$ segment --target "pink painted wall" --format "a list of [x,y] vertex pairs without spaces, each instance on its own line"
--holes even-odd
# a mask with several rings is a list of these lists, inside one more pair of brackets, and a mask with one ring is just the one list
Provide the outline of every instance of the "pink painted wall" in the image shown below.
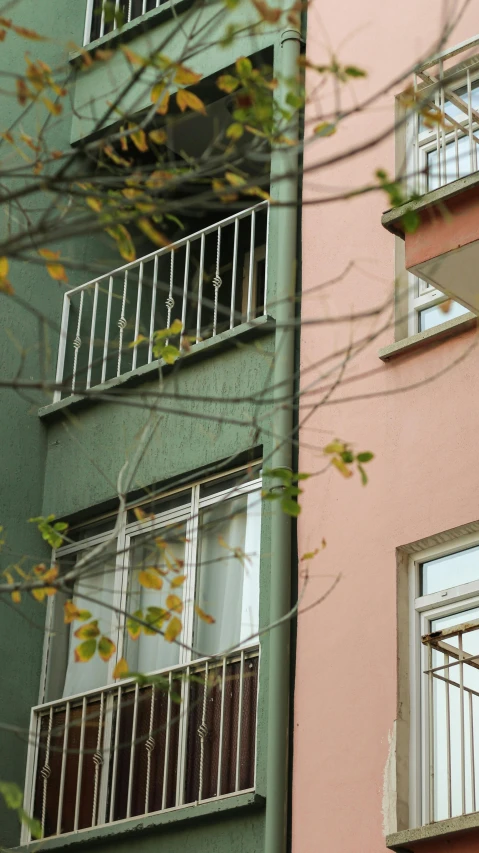
[[[336,470],[307,480],[299,524],[299,553],[311,552],[325,536],[327,546],[310,565],[311,574],[302,609],[323,593],[339,572],[342,581],[326,601],[299,618],[294,726],[293,853],[382,853],[385,849],[383,819],[383,782],[391,733],[397,713],[396,584],[396,547],[479,518],[477,452],[479,429],[479,407],[476,402],[479,379],[479,353],[475,347],[456,367],[453,362],[471,346],[475,332],[469,332],[385,364],[378,358],[378,348],[393,342],[395,334],[387,315],[371,318],[355,323],[304,325],[302,333],[303,419],[339,373],[327,373],[337,361],[318,364],[327,355],[387,324],[382,334],[349,362],[341,384],[326,404],[312,414],[302,430],[301,471],[320,472],[325,460],[317,448],[337,436],[353,442],[356,450],[372,450],[377,458],[369,465],[370,483],[363,489],[357,476],[346,482]],[[384,194],[371,193],[347,202],[303,207],[303,317],[310,320],[370,309],[392,299],[394,278],[394,238],[380,226],[381,213],[388,207]],[[438,33],[442,4],[436,0],[371,0],[322,3],[312,0],[309,10],[308,55],[318,63],[328,62],[327,45],[332,45],[342,60],[366,68],[369,78],[353,85],[359,99],[374,93],[430,49]],[[324,187],[351,188],[367,184],[378,166],[394,172],[394,141],[391,135],[382,144],[346,162],[305,176],[305,190],[310,199],[324,193]],[[394,96],[403,86],[396,84],[374,108],[347,121],[335,136],[307,147],[306,169],[328,154],[366,140],[394,122]],[[473,0],[449,42],[455,44],[477,34],[479,0]],[[340,282],[313,293],[307,292],[352,266]],[[308,85],[310,93],[318,80],[310,73]],[[314,121],[316,111],[312,104],[306,120]],[[451,849],[442,842],[428,850]],[[448,367],[452,368],[431,382],[426,381]]]

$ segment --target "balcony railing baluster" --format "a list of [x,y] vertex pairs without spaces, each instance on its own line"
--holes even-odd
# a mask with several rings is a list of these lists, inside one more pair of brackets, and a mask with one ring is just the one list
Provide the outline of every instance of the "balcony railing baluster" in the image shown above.
[[[164,688],[157,681],[144,686],[127,681],[88,692],[84,696],[61,699],[33,709],[28,762],[30,777],[26,781],[26,791],[33,792],[25,807],[41,822],[46,838],[207,799],[214,799],[255,788],[256,710],[259,667],[259,648],[253,647],[230,654],[224,658],[195,662],[175,667],[164,675]],[[27,827],[23,830],[22,843],[31,841]]]
[[[55,401],[70,393],[80,393],[153,361],[154,331],[172,326],[175,320],[181,319],[183,334],[197,343],[266,313],[269,207],[266,201],[225,219],[68,291],[64,297],[57,367]],[[88,345],[82,345],[87,335]],[[141,343],[132,346],[138,338]]]

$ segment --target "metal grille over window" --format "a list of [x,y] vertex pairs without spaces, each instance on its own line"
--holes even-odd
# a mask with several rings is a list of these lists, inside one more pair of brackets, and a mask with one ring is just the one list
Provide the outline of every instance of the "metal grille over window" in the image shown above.
[[63,389],[55,391],[54,400],[93,387],[150,363],[156,358],[154,333],[179,322],[188,342],[194,344],[267,314],[267,271],[269,206],[266,201],[218,222],[69,291],[64,296],[57,364],[56,383]]
[[31,794],[34,816],[41,821],[45,838],[141,815],[157,812],[253,789],[255,781],[256,719],[259,659],[259,648],[251,648],[211,661],[176,667],[144,686],[128,681],[77,697],[57,701],[33,709],[30,760],[34,769]]
[[[477,811],[479,801],[479,609],[432,621],[431,627],[438,628],[421,639],[427,651],[425,703],[427,710],[427,728],[428,736],[423,746],[425,761],[429,777],[428,782],[429,796],[428,809],[430,822]],[[459,620],[468,616],[476,617],[470,621],[457,624]]]

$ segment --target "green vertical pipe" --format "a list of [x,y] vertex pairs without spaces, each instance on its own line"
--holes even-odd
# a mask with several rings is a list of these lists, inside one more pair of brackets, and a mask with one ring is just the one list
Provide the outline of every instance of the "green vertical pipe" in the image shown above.
[[[297,258],[298,148],[296,145],[273,150],[271,196],[280,206],[273,206],[271,212],[275,222],[276,254],[273,269],[275,280],[275,303],[276,333],[274,373],[274,445],[272,455],[272,467],[292,468],[293,393],[295,301]],[[265,853],[284,853],[286,848],[288,768],[288,740],[290,673],[290,622],[286,621],[269,631],[268,747],[267,751]],[[272,501],[272,559],[270,601],[270,621],[273,625],[291,609],[291,518],[282,512],[279,501]],[[281,103],[291,89],[291,81],[298,78],[298,65],[301,37],[299,31],[288,29],[281,34],[280,47],[275,53],[275,70],[281,81],[275,95]],[[298,121],[294,119],[294,124],[288,127],[287,136],[298,141]]]

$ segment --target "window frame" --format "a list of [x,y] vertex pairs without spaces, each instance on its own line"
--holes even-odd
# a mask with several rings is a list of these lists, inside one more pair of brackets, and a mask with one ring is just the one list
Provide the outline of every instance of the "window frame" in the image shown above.
[[409,600],[409,685],[410,707],[409,760],[409,819],[410,829],[431,824],[431,794],[427,769],[429,761],[428,678],[424,671],[427,667],[427,648],[422,642],[422,637],[430,632],[430,624],[433,620],[457,613],[464,609],[464,603],[471,607],[479,606],[479,580],[457,585],[426,595],[420,595],[420,572],[422,564],[428,561],[465,551],[479,545],[479,533],[474,533],[452,540],[446,544],[434,545],[421,551],[410,558],[408,572]]
[[[159,674],[204,659],[193,655],[194,606],[198,571],[198,514],[204,508],[257,491],[261,510],[262,468],[258,461],[255,479],[221,488],[221,481],[236,476],[240,477],[246,468],[227,471],[222,475],[193,481],[185,487],[166,492],[167,496],[185,493],[185,505],[156,513],[152,520],[127,522],[127,516],[133,505],[128,505],[121,513],[117,533],[112,538],[112,530],[61,547],[52,551],[52,564],[70,554],[75,554],[107,541],[116,541],[116,564],[112,603],[112,607],[125,610],[127,606],[131,568],[132,540],[148,532],[163,529],[166,524],[186,520],[186,538],[192,540],[187,543],[185,554],[185,608],[183,614],[183,630],[181,641],[187,648],[181,646],[178,664],[152,671]],[[98,691],[98,687],[71,696],[53,699],[48,694],[50,668],[55,668],[54,625],[62,602],[55,596],[48,599],[46,618],[46,627],[38,705],[68,699]],[[113,674],[116,663],[122,656],[125,643],[125,623],[112,608],[111,635],[117,650],[108,663],[106,687],[114,683]],[[200,488],[206,484],[213,484],[218,479],[218,491],[200,498]],[[253,637],[239,643],[238,650],[247,650],[258,645],[258,637]],[[258,532],[261,538],[261,518]],[[259,613],[259,586],[258,609]]]

